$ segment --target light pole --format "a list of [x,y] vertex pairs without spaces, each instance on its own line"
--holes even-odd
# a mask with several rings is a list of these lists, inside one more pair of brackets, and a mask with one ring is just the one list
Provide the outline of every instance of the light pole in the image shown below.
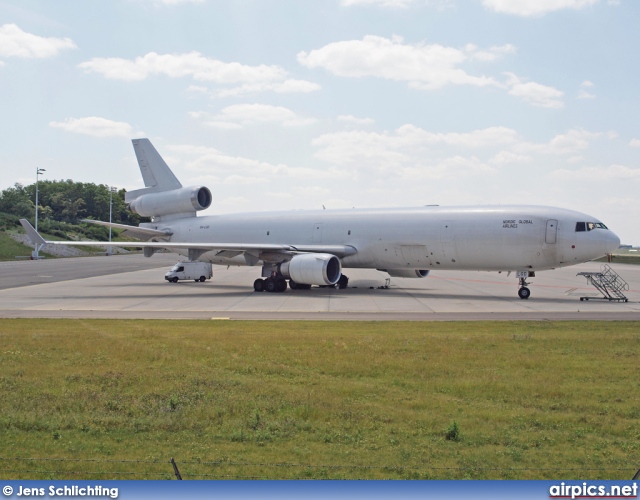
[[[38,197],[39,191],[38,186],[39,180],[39,176],[47,170],[42,168],[36,168],[36,186],[35,209],[35,229],[37,233],[38,227],[38,203],[39,205]],[[35,243],[35,250],[32,254],[32,258],[37,260],[39,257],[39,253],[40,245],[37,243]]]
[[[109,222],[111,225],[112,221],[112,214],[113,198],[113,194],[114,192],[117,188],[111,186],[109,187],[110,197],[110,209]],[[112,228],[110,224],[109,229],[109,242],[110,244],[107,250],[107,255],[111,255],[112,253],[111,240],[112,242]]]

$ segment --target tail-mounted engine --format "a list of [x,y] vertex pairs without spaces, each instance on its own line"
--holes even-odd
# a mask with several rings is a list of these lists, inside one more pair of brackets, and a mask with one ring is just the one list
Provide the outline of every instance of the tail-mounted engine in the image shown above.
[[341,276],[342,270],[340,261],[336,255],[317,253],[295,255],[291,260],[280,265],[280,271],[285,278],[290,279],[297,283],[312,285],[333,285],[337,283]]
[[147,217],[155,217],[182,214],[195,214],[196,211],[207,209],[212,204],[212,195],[209,189],[203,186],[192,186],[161,192],[144,194],[136,198],[129,203],[129,209],[139,215]]

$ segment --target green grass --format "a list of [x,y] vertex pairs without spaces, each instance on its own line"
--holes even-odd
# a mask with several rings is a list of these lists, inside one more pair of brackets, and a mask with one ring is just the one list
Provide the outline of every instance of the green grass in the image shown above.
[[[4,320],[0,321],[0,478],[92,478],[171,478],[170,456],[175,458],[184,477],[372,478],[534,478],[629,479],[640,466],[640,324],[631,322],[396,322],[273,322],[73,320]],[[58,459],[28,461],[13,458]]]
[[[0,261],[12,261],[16,260],[16,256],[30,256],[33,249],[14,240],[10,236],[4,232],[0,231]],[[40,252],[40,254],[50,259],[52,256],[44,252]]]
[[[16,256],[31,256],[32,248],[17,242],[10,237],[8,232],[0,231],[0,261],[12,261],[16,260]],[[71,244],[71,247],[76,248],[90,255],[103,255],[105,251],[104,248],[88,246],[75,246]],[[77,237],[78,233],[70,233],[66,239],[62,237],[45,233],[40,233],[45,239],[53,241],[67,241],[71,238]],[[135,241],[135,239],[128,237],[122,237],[119,230],[113,230],[112,237],[112,241]],[[46,252],[41,251],[39,255],[49,258],[60,258]],[[15,232],[24,233],[24,229],[15,229]],[[82,239],[87,239],[85,235],[80,235]],[[108,241],[105,241],[104,247],[108,246]],[[130,250],[136,247],[131,247]]]

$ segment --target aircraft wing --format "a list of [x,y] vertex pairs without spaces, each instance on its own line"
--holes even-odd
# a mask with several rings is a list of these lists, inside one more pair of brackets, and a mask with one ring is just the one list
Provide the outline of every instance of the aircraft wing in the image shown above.
[[[49,241],[44,239],[31,225],[26,219],[19,219],[33,244],[41,244],[83,246],[100,246],[133,247],[163,249],[178,249],[193,250],[201,253],[207,251],[227,251],[243,253],[248,252],[300,253],[327,253],[342,257],[353,255],[358,252],[355,247],[348,245],[302,245],[254,243],[206,243],[184,242],[161,242],[139,241],[124,242],[70,241]],[[168,235],[163,233],[164,237]]]
[[124,235],[147,240],[156,237],[167,237],[172,235],[174,233],[144,227],[132,226],[122,224],[105,222],[91,219],[82,219],[82,222],[90,223],[122,230]]

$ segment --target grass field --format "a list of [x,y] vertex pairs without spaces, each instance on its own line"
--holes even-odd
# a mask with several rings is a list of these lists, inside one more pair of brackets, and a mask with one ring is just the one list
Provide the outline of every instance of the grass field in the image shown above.
[[370,322],[263,322],[79,320],[0,320],[0,478],[75,479],[172,478],[169,459],[174,456],[184,478],[258,477],[263,478],[527,478],[631,479],[640,464],[640,324],[621,322]]

